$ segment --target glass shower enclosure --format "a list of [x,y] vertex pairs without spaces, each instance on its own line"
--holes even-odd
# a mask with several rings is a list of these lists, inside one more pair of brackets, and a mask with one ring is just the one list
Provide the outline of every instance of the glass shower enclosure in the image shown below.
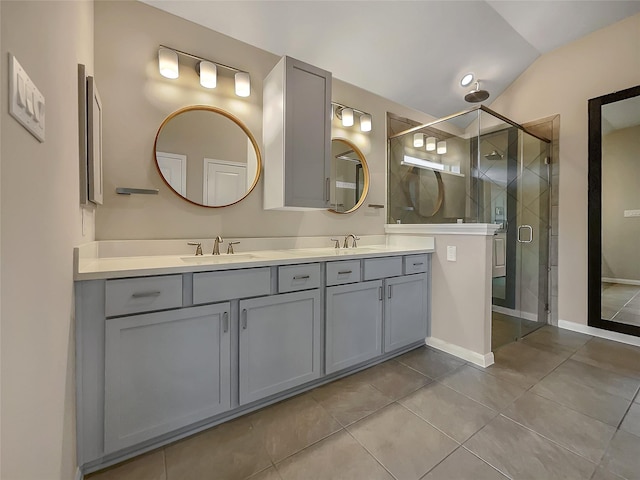
[[489,223],[500,225],[493,243],[492,299],[493,309],[492,343],[494,348],[522,337],[547,323],[549,272],[550,196],[549,141],[529,133],[521,126],[483,106],[478,107],[422,125],[410,126],[402,121],[390,119],[388,175],[388,223],[396,224]]

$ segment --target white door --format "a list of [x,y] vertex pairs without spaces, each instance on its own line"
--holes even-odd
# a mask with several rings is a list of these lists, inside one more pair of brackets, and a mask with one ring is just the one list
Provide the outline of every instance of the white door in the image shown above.
[[158,165],[163,176],[169,185],[178,193],[182,196],[186,197],[187,156],[185,155],[162,152],[157,152],[156,154]]
[[219,206],[233,204],[242,198],[245,194],[247,190],[246,182],[247,174],[247,165],[243,163],[224,161],[204,158],[203,204],[211,206]]

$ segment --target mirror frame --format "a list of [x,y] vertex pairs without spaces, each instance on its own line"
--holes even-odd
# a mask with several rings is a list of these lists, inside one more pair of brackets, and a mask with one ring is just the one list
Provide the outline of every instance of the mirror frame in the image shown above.
[[640,326],[625,324],[601,318],[602,234],[601,229],[602,223],[601,219],[602,207],[601,191],[602,173],[602,106],[608,104],[635,97],[640,95],[640,85],[594,98],[588,100],[588,210],[588,325],[599,328],[635,336],[640,336]]
[[348,147],[352,148],[354,152],[359,158],[361,162],[364,179],[364,183],[362,193],[358,202],[350,209],[343,212],[339,212],[333,208],[329,208],[328,211],[336,214],[345,214],[352,213],[362,206],[368,194],[370,181],[370,174],[368,165],[365,157],[361,150],[351,141],[342,137],[332,137],[331,142],[335,140],[345,143]]
[[[231,113],[217,107],[206,105],[191,105],[179,109],[173,112],[165,118],[159,127],[156,134],[153,147],[153,152],[156,169],[160,177],[169,189],[180,198],[194,205],[207,208],[222,208],[234,205],[245,199],[255,188],[260,178],[262,170],[262,159],[260,150],[257,141],[251,132],[245,124]],[[256,176],[251,186],[241,198],[234,202],[223,205],[206,205],[195,202],[183,196],[171,187],[162,174],[158,162],[156,153],[158,140],[160,133],[166,124],[172,119],[180,114],[189,111],[208,111],[222,115],[232,121],[241,128],[250,140],[255,150],[257,163],[256,170]]]

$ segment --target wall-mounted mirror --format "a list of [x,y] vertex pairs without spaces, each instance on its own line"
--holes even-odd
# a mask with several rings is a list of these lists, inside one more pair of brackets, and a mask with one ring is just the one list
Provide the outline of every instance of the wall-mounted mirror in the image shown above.
[[215,107],[198,105],[186,107],[171,114],[162,123],[156,136],[154,147],[157,168],[165,182],[173,191],[191,203],[208,207],[219,207],[228,206],[238,202],[247,196],[257,184],[261,170],[261,155],[255,139],[249,130],[241,121],[231,114]]
[[332,150],[330,192],[330,211],[337,213],[350,213],[356,210],[364,203],[369,187],[369,169],[363,153],[351,141],[341,138],[333,138],[332,143]]
[[640,85],[589,100],[589,310],[589,325],[640,337],[640,241]]

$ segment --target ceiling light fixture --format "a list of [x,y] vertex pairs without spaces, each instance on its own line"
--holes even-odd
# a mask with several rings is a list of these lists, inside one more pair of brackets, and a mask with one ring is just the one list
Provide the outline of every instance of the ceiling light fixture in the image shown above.
[[441,154],[440,155],[448,153],[447,152],[447,148],[446,141],[441,141],[437,143],[437,154]]
[[461,87],[465,87],[469,85],[473,82],[474,76],[472,73],[466,73],[462,78],[460,82]]
[[428,137],[426,140],[426,150],[428,151],[432,151],[436,150],[436,145],[437,139],[434,137]]
[[221,68],[235,72],[235,94],[241,97],[248,97],[251,92],[249,73],[234,67],[216,62],[182,51],[162,45],[161,44],[158,53],[158,57],[160,74],[166,78],[175,79],[179,77],[179,66],[178,57],[182,56],[197,60],[196,71],[200,77],[200,83],[203,87],[211,89],[217,87],[217,79],[218,69]]
[[368,132],[372,130],[372,115],[364,111],[335,102],[332,102],[331,109],[332,114],[331,117],[332,120],[334,115],[341,120],[343,127],[350,127],[354,125],[355,121],[354,119],[356,114],[359,115],[360,130],[363,132]]
[[415,133],[413,139],[413,145],[415,148],[419,148],[424,146],[424,134],[420,133]]

